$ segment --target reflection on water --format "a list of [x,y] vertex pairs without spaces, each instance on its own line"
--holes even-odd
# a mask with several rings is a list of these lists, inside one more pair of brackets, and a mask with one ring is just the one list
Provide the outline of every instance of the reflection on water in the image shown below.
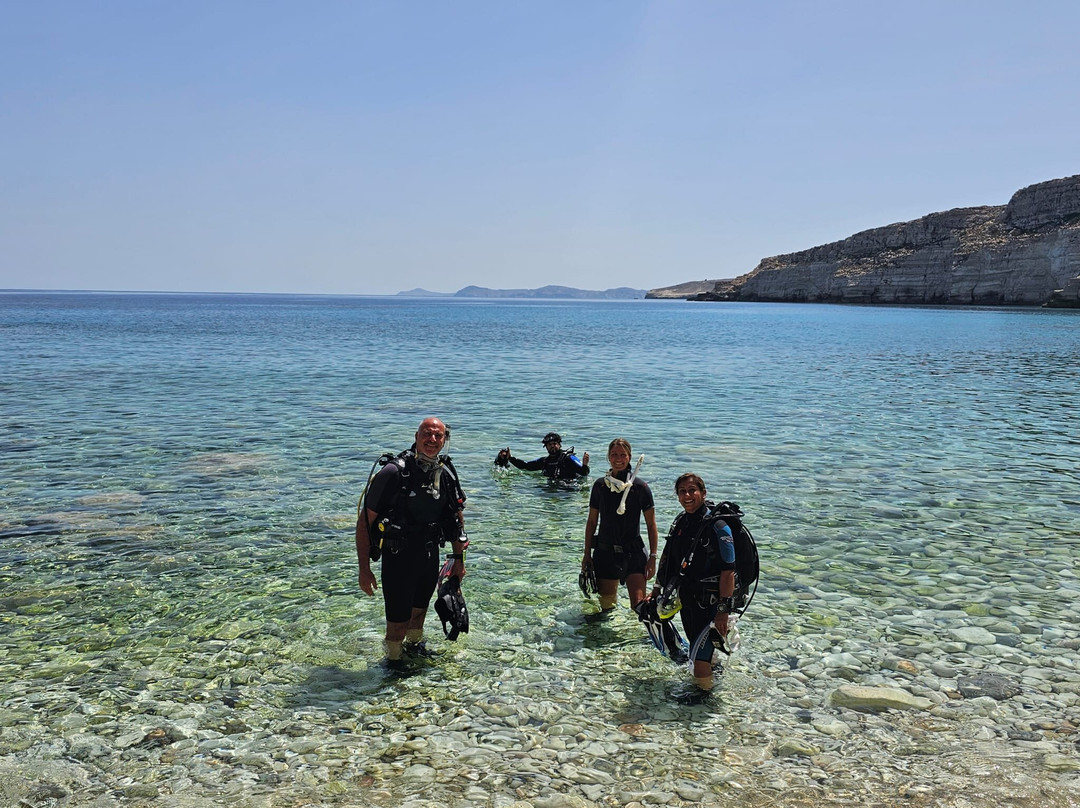
[[[1076,556],[1080,543],[1079,450],[1070,406],[1080,373],[1080,319],[1069,312],[914,310],[800,306],[418,302],[322,298],[0,296],[8,371],[0,382],[0,684],[0,765],[12,794],[36,806],[47,791],[81,805],[100,799],[264,800],[262,804],[398,805],[410,799],[462,805],[501,805],[568,794],[600,804],[992,804],[1007,794],[1032,804],[1075,804],[1080,688]],[[598,622],[576,588],[589,486],[554,488],[535,476],[491,466],[498,447],[535,457],[549,428],[591,456],[595,478],[610,438],[625,435],[645,455],[662,531],[679,510],[670,483],[687,468],[703,474],[712,495],[740,502],[763,551],[762,586],[742,627],[743,643],[712,703],[688,709],[671,698],[688,676],[656,654],[628,608]],[[451,450],[469,493],[470,569],[464,585],[474,631],[402,677],[381,666],[382,600],[359,594],[351,535],[357,494],[377,454],[406,447],[420,418],[435,412],[454,426]],[[831,707],[831,693],[849,684],[897,687],[935,702],[933,709],[872,714]],[[962,678],[991,672],[1021,684],[1020,697],[964,698]]]

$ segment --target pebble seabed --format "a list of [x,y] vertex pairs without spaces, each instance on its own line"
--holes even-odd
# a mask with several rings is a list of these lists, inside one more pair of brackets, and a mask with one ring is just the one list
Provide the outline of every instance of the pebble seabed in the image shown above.
[[[314,666],[280,625],[242,620],[213,627],[192,621],[183,635],[137,651],[90,637],[32,660],[4,659],[9,684],[0,711],[0,796],[5,805],[481,806],[818,805],[1080,805],[1080,682],[1077,579],[1063,566],[1057,570],[1068,628],[1040,628],[1037,615],[1005,598],[973,608],[969,598],[939,591],[919,599],[866,599],[813,588],[775,590],[742,621],[743,641],[710,702],[689,708],[674,703],[671,694],[688,676],[647,647],[625,607],[607,622],[591,623],[579,604],[537,609],[532,621],[510,614],[500,635],[475,632],[404,677],[392,678],[377,661],[378,634],[369,627],[341,638],[335,658],[324,651]],[[854,684],[894,700],[838,703],[837,692]],[[1011,618],[969,615],[1007,610]],[[22,664],[25,677],[12,681],[12,667]],[[5,605],[27,614],[32,603]]]

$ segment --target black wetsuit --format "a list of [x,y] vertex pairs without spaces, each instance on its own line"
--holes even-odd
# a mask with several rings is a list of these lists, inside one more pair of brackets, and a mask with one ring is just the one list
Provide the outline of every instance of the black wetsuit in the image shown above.
[[396,462],[387,463],[371,481],[365,503],[367,507],[394,524],[383,543],[381,582],[387,622],[408,622],[414,608],[427,609],[437,584],[441,541],[456,539],[460,490],[450,469],[444,467],[440,475],[438,492],[433,485],[435,470],[423,470],[413,455],[404,458],[404,468]]
[[[680,614],[687,642],[693,644],[700,633],[715,621],[719,603],[719,576],[724,570],[735,570],[733,542],[730,528],[722,521],[713,521],[711,528],[706,528],[679,588],[679,595],[682,605]],[[704,506],[694,513],[681,515],[676,519],[668,536],[657,569],[657,586],[664,587],[675,578],[683,560],[687,557],[693,540],[702,530],[703,522],[710,510]],[[713,644],[707,641],[697,654],[701,661],[712,660]]]
[[511,455],[508,460],[517,468],[528,471],[542,471],[543,475],[552,480],[572,480],[579,476],[587,476],[589,472],[589,466],[585,465],[570,451],[561,451],[555,455],[549,454],[531,461],[523,461]]
[[[628,574],[644,574],[649,555],[640,534],[640,519],[643,512],[654,508],[654,499],[648,484],[639,478],[634,478],[626,503],[625,513],[621,516],[616,512],[624,494],[609,489],[603,478],[595,481],[591,490],[589,507],[599,511],[599,527],[593,541],[593,568],[598,579],[617,579],[624,583]],[[620,476],[625,479],[628,470]]]

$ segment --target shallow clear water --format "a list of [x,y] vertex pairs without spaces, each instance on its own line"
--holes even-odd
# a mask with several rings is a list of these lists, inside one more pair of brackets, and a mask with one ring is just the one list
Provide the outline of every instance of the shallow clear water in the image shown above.
[[[148,794],[275,804],[397,804],[406,799],[481,805],[567,793],[620,804],[649,792],[672,794],[670,805],[763,794],[774,803],[995,793],[997,778],[1030,776],[1056,797],[1075,793],[1075,773],[1043,771],[1044,748],[1011,745],[1007,730],[1042,722],[1042,741],[1068,751],[1080,713],[1067,695],[1077,675],[1080,449],[1074,400],[1080,377],[1080,316],[1075,312],[636,302],[477,301],[323,297],[72,294],[3,294],[0,301],[0,761],[25,786],[34,761],[81,761],[66,787],[72,795]],[[659,659],[626,609],[606,623],[591,624],[576,585],[588,489],[551,489],[534,476],[492,469],[494,453],[507,443],[523,458],[541,454],[540,437],[552,428],[591,459],[595,478],[610,438],[629,438],[655,491],[661,531],[679,511],[670,484],[685,469],[702,474],[713,496],[739,501],[762,548],[763,581],[718,698],[708,707],[679,708],[669,695],[688,675]],[[377,454],[406,447],[420,419],[434,413],[454,428],[450,448],[469,496],[470,570],[465,583],[474,629],[437,664],[406,680],[388,679],[381,667],[382,600],[358,593],[351,533],[357,496]],[[1048,685],[1019,718],[1009,712],[934,718],[947,726],[928,730],[913,713],[847,717],[855,731],[841,740],[815,734],[818,757],[781,754],[777,742],[808,731],[805,712],[836,716],[827,696],[841,683],[904,684],[896,659],[1012,675]],[[180,722],[180,745],[141,744],[142,735],[166,721]],[[986,626],[999,642],[965,645],[951,631]],[[917,751],[920,733],[934,735],[938,771]],[[820,659],[847,651],[864,664],[821,668]],[[96,735],[113,754],[77,754]]]

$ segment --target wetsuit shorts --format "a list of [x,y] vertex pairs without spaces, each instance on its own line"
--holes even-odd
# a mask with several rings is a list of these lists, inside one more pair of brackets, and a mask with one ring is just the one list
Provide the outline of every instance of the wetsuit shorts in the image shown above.
[[385,552],[382,558],[382,589],[387,622],[396,623],[406,622],[411,618],[413,609],[427,609],[436,588],[439,570],[440,550],[438,541],[407,541],[399,552]]
[[648,556],[643,543],[639,537],[636,542],[629,546],[600,544],[594,545],[592,558],[595,575],[599,579],[618,580],[624,584],[628,575],[637,574],[644,575],[648,560]]

